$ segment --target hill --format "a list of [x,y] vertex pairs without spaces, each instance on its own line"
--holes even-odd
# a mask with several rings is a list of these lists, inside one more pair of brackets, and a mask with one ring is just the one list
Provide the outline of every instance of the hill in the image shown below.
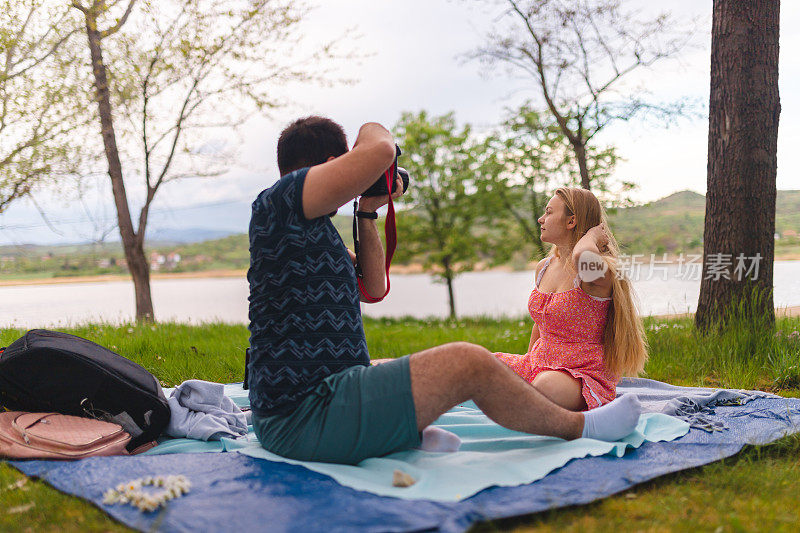
[[625,252],[630,253],[660,254],[667,253],[688,253],[701,250],[705,209],[705,196],[689,190],[677,192],[653,202],[642,205],[617,210],[609,214],[609,224],[617,239]]
[[[609,214],[609,223],[617,238],[627,253],[661,254],[665,253],[696,253],[701,252],[705,213],[705,195],[686,190],[675,193],[651,203],[618,210]],[[800,240],[792,236],[792,232],[800,233],[800,191],[796,190],[777,191],[776,208],[776,233],[782,237],[776,240],[776,256],[794,255],[800,251]],[[747,218],[747,212],[740,215]]]
[[776,202],[776,232],[783,234],[784,231],[794,231],[800,234],[800,190],[788,190],[786,191],[778,191]]
[[[705,208],[705,196],[687,189],[646,204],[609,211],[609,225],[620,243],[624,254],[686,254],[701,253]],[[99,244],[74,244],[58,246],[0,246],[0,268],[5,278],[71,276],[126,273],[124,258],[119,242]],[[198,272],[214,270],[243,270],[249,266],[249,247],[247,234],[237,234],[199,242],[178,242],[150,241],[147,252],[153,271],[184,272]],[[776,258],[800,258],[800,190],[777,191],[776,232],[781,236],[776,241]],[[352,216],[338,215],[332,219],[346,245],[352,248]],[[511,261],[514,268],[524,268],[529,262],[530,250],[520,250],[521,260]],[[182,234],[184,238],[211,230],[193,229]],[[171,237],[180,237],[175,231]]]

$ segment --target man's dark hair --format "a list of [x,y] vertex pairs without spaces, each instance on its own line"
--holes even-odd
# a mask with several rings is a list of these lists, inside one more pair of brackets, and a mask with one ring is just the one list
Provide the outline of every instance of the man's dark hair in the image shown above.
[[338,157],[348,151],[346,134],[341,126],[335,122],[327,118],[319,116],[309,116],[295,121],[283,130],[278,140],[277,155],[279,169],[281,176],[285,175],[295,170],[320,164],[326,162],[329,157]]

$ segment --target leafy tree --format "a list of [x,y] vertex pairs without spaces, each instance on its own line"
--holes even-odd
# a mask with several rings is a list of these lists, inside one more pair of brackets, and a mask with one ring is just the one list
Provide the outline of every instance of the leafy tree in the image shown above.
[[433,267],[436,278],[447,284],[450,316],[456,316],[453,282],[458,274],[471,268],[482,257],[491,256],[491,235],[479,226],[480,206],[475,197],[475,182],[479,171],[477,157],[481,147],[471,137],[471,129],[469,125],[458,128],[453,113],[429,117],[425,110],[416,114],[404,112],[393,130],[404,153],[399,164],[408,169],[412,177],[412,183],[402,200],[410,209],[398,214],[398,260],[409,256],[423,258],[425,268]]
[[489,4],[503,10],[485,44],[470,54],[490,67],[505,65],[513,73],[532,79],[535,92],[558,126],[579,167],[581,186],[589,190],[595,178],[590,167],[590,150],[596,135],[616,120],[627,121],[638,115],[646,113],[659,119],[669,120],[686,112],[687,106],[683,101],[665,104],[652,101],[645,89],[631,84],[632,74],[678,53],[688,41],[690,33],[678,30],[669,15],[663,14],[649,20],[640,20],[635,12],[622,10],[620,0],[582,0],[571,2],[556,0],[484,0]]
[[[158,191],[168,182],[186,177],[217,176],[226,170],[231,154],[215,137],[243,123],[254,110],[266,111],[285,103],[272,95],[276,87],[294,81],[318,81],[327,79],[327,71],[318,67],[320,60],[335,56],[335,43],[324,43],[308,57],[300,57],[294,51],[302,38],[302,22],[308,11],[304,3],[287,0],[234,0],[223,2],[212,0],[73,0],[72,6],[83,15],[90,54],[102,139],[125,257],[135,286],[137,320],[154,319],[148,265],[144,250],[149,211]],[[133,222],[127,187],[134,176],[143,182],[144,193],[136,227]]]
[[44,179],[69,172],[77,160],[80,147],[70,142],[69,134],[79,127],[87,116],[79,111],[87,105],[80,91],[82,81],[79,61],[72,49],[79,27],[69,8],[61,2],[46,0],[33,0],[22,2],[11,0],[1,0],[0,5],[0,213],[15,199],[30,193],[34,186]]
[[[581,180],[573,152],[566,147],[564,135],[558,124],[546,113],[540,113],[526,104],[510,114],[499,129],[484,139],[479,179],[475,182],[481,192],[480,199],[487,203],[483,209],[487,226],[498,228],[505,227],[505,232],[509,237],[505,242],[506,246],[519,250],[533,246],[534,255],[541,257],[547,252],[540,238],[540,228],[536,219],[543,213],[548,201],[557,187],[579,185]],[[618,158],[613,147],[596,148],[587,146],[587,165],[596,183],[602,190],[609,191],[608,183]],[[623,182],[623,190],[628,190],[633,184]]]

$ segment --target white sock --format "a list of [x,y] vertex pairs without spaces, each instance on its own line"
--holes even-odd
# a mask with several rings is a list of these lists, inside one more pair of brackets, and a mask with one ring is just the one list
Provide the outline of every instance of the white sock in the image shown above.
[[425,451],[434,452],[455,452],[460,448],[461,440],[458,436],[437,426],[430,425],[423,429],[421,443],[419,448]]
[[620,439],[632,433],[637,425],[642,408],[637,396],[630,394],[626,394],[603,406],[584,412],[584,427],[581,437],[612,442]]

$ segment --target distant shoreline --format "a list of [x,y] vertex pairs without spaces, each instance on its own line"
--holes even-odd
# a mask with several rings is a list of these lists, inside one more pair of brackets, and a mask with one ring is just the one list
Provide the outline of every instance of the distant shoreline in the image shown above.
[[[86,283],[93,283],[123,281],[131,281],[131,277],[126,274],[105,274],[97,275],[51,277],[42,277],[20,278],[6,280],[0,279],[0,287]],[[185,272],[151,272],[151,280],[178,279],[225,278],[246,277],[247,269],[219,269],[212,270]],[[421,264],[400,265],[396,264],[391,267],[391,274],[403,275],[410,274],[435,274],[435,272],[426,271]],[[507,265],[502,265],[489,268],[482,268],[478,264],[474,272],[515,272],[513,268]],[[671,265],[679,264],[677,257],[668,255],[665,262],[656,256],[654,265],[663,265],[667,263]],[[800,254],[787,254],[786,256],[776,257],[774,261],[800,261]],[[637,264],[643,267],[649,265],[649,256],[637,256]],[[534,270],[538,261],[531,261],[524,270]]]
[[[113,282],[129,282],[131,278],[125,275],[110,275],[80,276],[47,278],[0,280],[0,287],[52,286],[52,285],[85,283],[89,284]],[[245,279],[247,270],[239,269],[221,269],[208,271],[171,273],[161,272],[151,274],[151,280],[168,280],[215,278],[236,278]],[[780,317],[800,317],[800,306],[776,308],[776,315]],[[409,265],[391,269],[393,274],[417,274],[424,273],[419,265]],[[693,317],[695,313],[667,313],[669,314],[647,315],[657,319],[676,319]],[[509,267],[499,267],[486,270],[512,272]]]
[[[71,276],[46,278],[36,278],[5,280],[0,279],[0,287],[13,286],[48,285],[61,284],[88,283],[94,283],[120,281],[131,281],[131,276],[124,274],[107,274],[103,275]],[[214,270],[190,272],[151,273],[150,280],[175,279],[223,278],[246,277],[246,270],[240,270],[233,269],[229,270]]]
[[[776,316],[781,317],[800,317],[800,306],[791,306],[787,307],[775,307]],[[679,313],[676,314],[650,315],[654,318],[667,319],[690,318],[694,316],[694,313]]]

